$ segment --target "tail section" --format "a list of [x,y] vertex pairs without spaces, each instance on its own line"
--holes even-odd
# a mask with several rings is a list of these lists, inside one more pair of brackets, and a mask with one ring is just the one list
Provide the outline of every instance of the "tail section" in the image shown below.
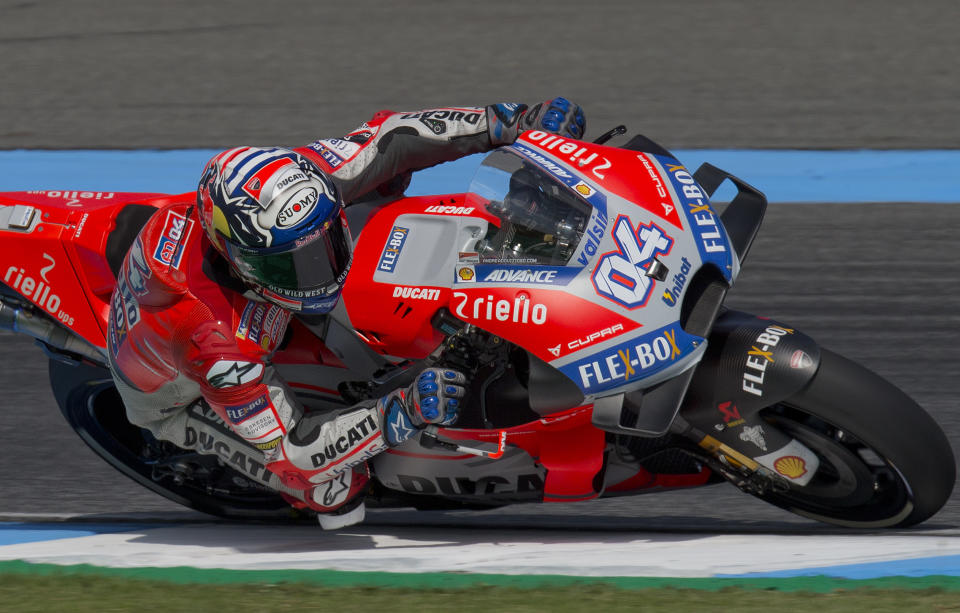
[[0,327],[30,334],[54,346],[92,358],[104,349],[110,295],[115,284],[115,274],[120,260],[139,230],[156,208],[179,198],[194,198],[193,194],[166,196],[158,194],[62,191],[0,192]]

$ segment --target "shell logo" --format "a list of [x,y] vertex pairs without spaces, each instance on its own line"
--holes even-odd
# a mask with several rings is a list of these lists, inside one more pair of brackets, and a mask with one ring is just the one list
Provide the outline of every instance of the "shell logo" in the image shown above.
[[784,456],[776,460],[773,464],[774,469],[780,474],[792,479],[796,479],[801,477],[807,472],[805,460],[797,456]]
[[576,191],[586,197],[592,196],[595,190],[585,183],[585,182],[580,181],[574,188]]
[[459,269],[457,274],[461,280],[466,281],[471,281],[474,277],[475,274],[472,268],[466,267]]

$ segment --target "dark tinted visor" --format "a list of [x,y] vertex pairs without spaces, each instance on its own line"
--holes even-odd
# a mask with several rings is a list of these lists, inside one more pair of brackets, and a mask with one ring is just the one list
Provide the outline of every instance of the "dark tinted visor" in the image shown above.
[[227,252],[238,270],[246,280],[271,289],[283,295],[308,297],[337,291],[350,264],[350,239],[340,218],[336,218],[323,229],[316,230],[290,244],[275,248],[254,250],[238,246],[226,241]]

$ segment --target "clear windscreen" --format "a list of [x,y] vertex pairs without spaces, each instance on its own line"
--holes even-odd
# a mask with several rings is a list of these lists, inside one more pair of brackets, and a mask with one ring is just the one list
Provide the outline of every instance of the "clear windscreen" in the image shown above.
[[591,205],[546,171],[508,149],[502,149],[489,153],[476,173],[470,187],[470,192],[479,196],[486,209],[499,220],[499,225],[491,224],[486,234],[478,243],[476,249],[482,261],[512,262],[549,265],[566,265],[576,250],[587,226],[592,210]]

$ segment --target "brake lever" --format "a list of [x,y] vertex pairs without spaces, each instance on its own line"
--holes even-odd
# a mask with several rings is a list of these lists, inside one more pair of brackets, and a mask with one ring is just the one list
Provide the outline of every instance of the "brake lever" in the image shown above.
[[619,125],[614,128],[610,130],[598,137],[593,141],[593,144],[604,144],[613,137],[626,133],[627,129],[625,125]]
[[493,459],[498,459],[502,457],[505,451],[507,434],[505,430],[499,430],[499,439],[497,451],[489,451],[472,447],[464,446],[452,441],[440,438],[439,433],[439,428],[435,425],[429,425],[421,431],[419,442],[421,446],[429,449],[438,447],[445,450],[458,453],[463,453]]

